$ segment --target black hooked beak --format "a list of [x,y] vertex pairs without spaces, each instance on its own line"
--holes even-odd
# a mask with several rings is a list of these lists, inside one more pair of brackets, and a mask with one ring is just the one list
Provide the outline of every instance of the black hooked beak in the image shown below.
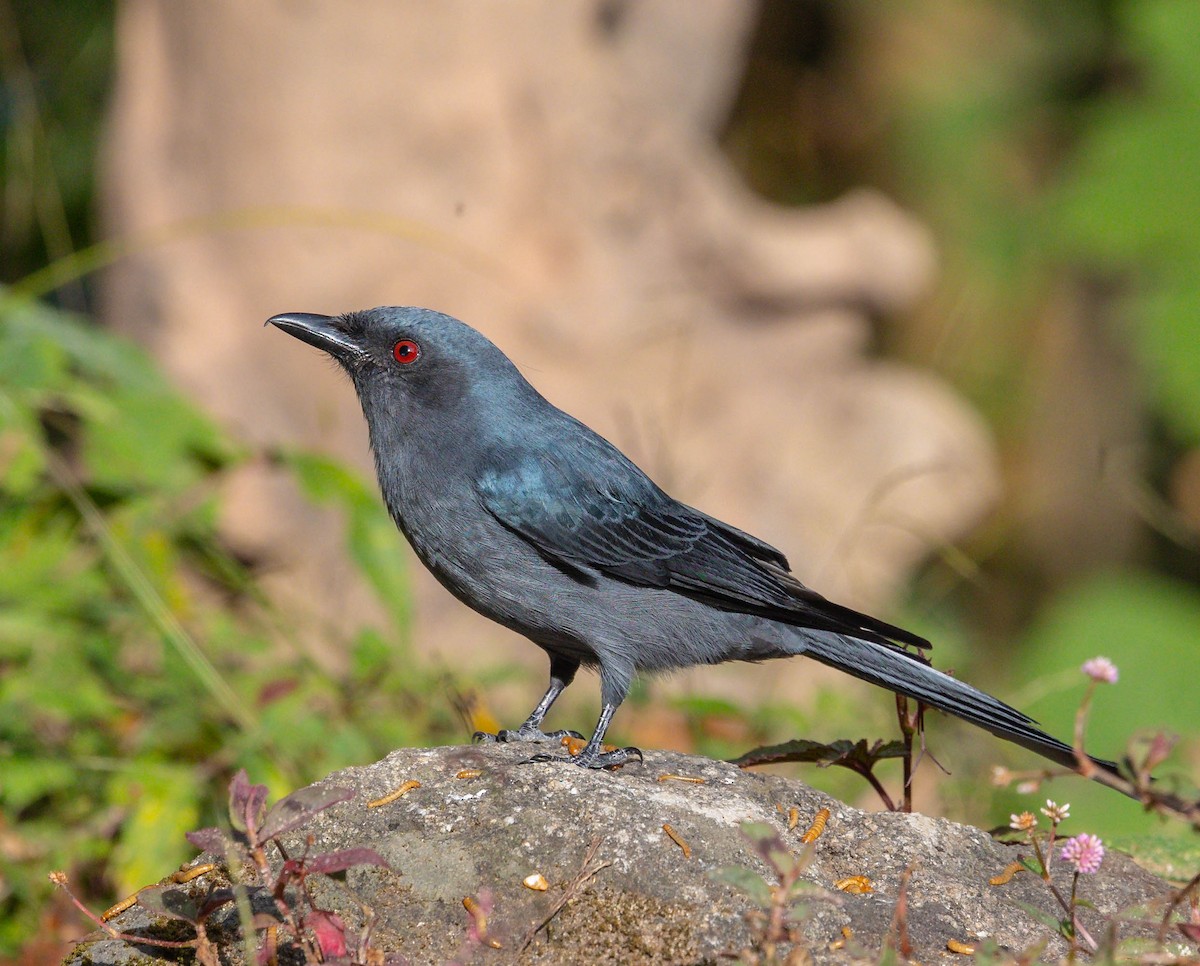
[[284,313],[272,317],[264,324],[272,324],[289,334],[307,343],[328,353],[343,362],[349,362],[361,359],[365,356],[364,350],[345,333],[335,326],[335,317],[305,313]]

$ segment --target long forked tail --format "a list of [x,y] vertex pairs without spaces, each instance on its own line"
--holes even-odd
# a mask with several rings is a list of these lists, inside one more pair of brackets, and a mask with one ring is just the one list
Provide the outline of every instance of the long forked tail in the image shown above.
[[[1074,768],[1078,763],[1073,748],[1039,729],[1031,718],[988,694],[925,664],[897,648],[826,632],[799,631],[804,654],[856,677],[922,702],[929,706],[958,717],[1066,767]],[[1096,766],[1112,774],[1118,774],[1117,763],[1089,756]]]

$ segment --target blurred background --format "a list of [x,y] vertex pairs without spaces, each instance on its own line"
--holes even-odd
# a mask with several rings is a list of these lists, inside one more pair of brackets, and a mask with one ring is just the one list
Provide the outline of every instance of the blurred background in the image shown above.
[[[1191,0],[1067,0],[1053,5],[992,0],[765,0],[624,0],[331,4],[181,0],[0,0],[0,961],[44,963],[85,928],[45,877],[60,868],[96,909],[162,876],[191,854],[182,833],[218,819],[229,776],[241,766],[276,795],[401,745],[463,741],[475,726],[519,723],[545,685],[538,649],[460,608],[421,571],[380,507],[352,388],[315,352],[260,325],[277,311],[337,312],[379,304],[425,304],[464,318],[497,341],[547,396],[611,438],[675,495],[783,547],[805,583],[931,637],[936,662],[1031,713],[1066,738],[1085,689],[1080,663],[1105,654],[1122,675],[1094,699],[1087,747],[1110,758],[1159,729],[1183,736],[1162,781],[1187,793],[1200,769],[1200,186],[1200,73]],[[728,757],[787,738],[894,738],[892,698],[800,660],[751,669],[727,666],[641,683],[614,725],[617,741]],[[1069,778],[1025,794],[990,783],[991,768],[1039,769],[1035,758],[941,715],[930,715],[927,758],[918,769],[917,808],[990,828],[1050,796],[1073,805],[1067,832],[1096,831],[1173,876],[1196,870],[1195,840],[1116,795]],[[589,732],[599,705],[594,679],[581,677],[551,722]],[[792,774],[866,807],[879,806],[857,776],[791,765]]]

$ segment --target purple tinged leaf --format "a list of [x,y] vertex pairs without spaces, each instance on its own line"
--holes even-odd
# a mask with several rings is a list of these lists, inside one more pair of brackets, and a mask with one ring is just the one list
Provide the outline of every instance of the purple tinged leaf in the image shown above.
[[257,834],[250,833],[260,827],[260,822],[268,791],[266,785],[252,785],[244,768],[238,771],[231,782],[229,807],[230,819],[233,828],[249,837],[252,845],[257,845],[260,838]]
[[277,881],[281,886],[311,874],[333,874],[358,865],[374,865],[388,868],[386,861],[373,850],[365,848],[352,848],[303,858],[289,859],[283,864]]
[[320,812],[334,805],[355,797],[356,791],[349,787],[332,785],[307,787],[291,794],[277,802],[269,811],[260,829],[259,840],[264,841],[278,837],[308,822]]
[[350,848],[309,857],[305,862],[305,867],[309,873],[331,874],[343,871],[355,866],[368,865],[389,868],[385,859],[372,849],[366,848]]
[[208,827],[186,833],[187,840],[201,851],[208,852],[222,859],[226,856],[230,843],[228,836],[220,828]]
[[234,901],[235,895],[232,889],[222,888],[213,891],[204,895],[198,911],[200,920],[206,920],[216,910],[229,903]]

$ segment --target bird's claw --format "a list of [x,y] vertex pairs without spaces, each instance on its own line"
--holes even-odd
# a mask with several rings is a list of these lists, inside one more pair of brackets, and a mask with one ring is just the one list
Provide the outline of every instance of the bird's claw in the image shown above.
[[544,732],[539,728],[524,724],[517,730],[503,729],[494,734],[488,732],[476,731],[473,736],[474,741],[484,743],[541,742],[558,741],[565,737],[583,740],[583,736],[579,733],[572,730],[558,730],[550,732]]
[[639,763],[645,761],[641,749],[632,746],[606,751],[584,749],[576,756],[563,756],[540,753],[522,763],[539,763],[555,761],[567,762],[582,768],[593,769],[605,769],[623,766],[636,759]]

